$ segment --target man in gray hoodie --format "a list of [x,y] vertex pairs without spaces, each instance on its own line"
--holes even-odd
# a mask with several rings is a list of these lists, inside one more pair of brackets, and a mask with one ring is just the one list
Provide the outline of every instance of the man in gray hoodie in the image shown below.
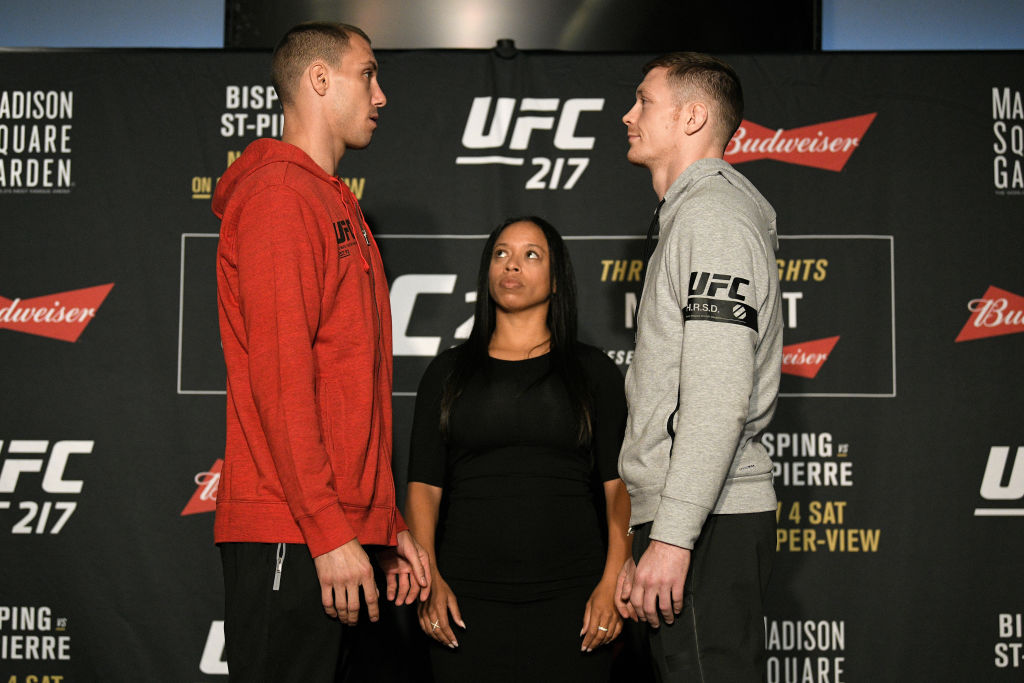
[[632,108],[624,117],[629,144],[628,161],[648,168],[660,202],[649,231],[645,280],[638,307],[636,352],[625,382],[630,415],[618,466],[632,498],[633,556],[620,573],[618,597],[622,616],[648,622],[652,659],[662,681],[745,682],[765,679],[763,602],[775,546],[775,501],[771,461],[758,439],[774,414],[781,370],[781,304],[775,253],[777,242],[775,212],[750,182],[723,160],[725,147],[742,120],[742,90],[734,70],[714,57],[692,53],[673,53],[648,62]]

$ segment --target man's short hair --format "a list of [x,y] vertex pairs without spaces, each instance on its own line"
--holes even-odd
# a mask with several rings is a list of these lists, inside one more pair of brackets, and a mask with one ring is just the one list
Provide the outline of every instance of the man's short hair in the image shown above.
[[295,26],[284,35],[275,48],[272,59],[271,80],[280,100],[284,104],[291,104],[294,100],[295,90],[302,73],[314,60],[321,59],[333,68],[340,66],[340,61],[344,52],[348,49],[350,37],[353,33],[370,43],[370,39],[363,30],[355,26],[341,23],[309,22]]
[[691,89],[702,95],[711,99],[717,110],[717,119],[714,123],[724,149],[742,122],[744,105],[741,84],[735,71],[725,62],[706,54],[691,52],[674,52],[657,57],[643,66],[644,76],[653,69],[661,67],[667,68],[668,83],[673,87],[679,106],[690,94]]

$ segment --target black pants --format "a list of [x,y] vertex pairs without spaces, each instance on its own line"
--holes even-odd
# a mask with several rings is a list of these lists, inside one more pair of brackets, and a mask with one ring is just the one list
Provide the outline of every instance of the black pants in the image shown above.
[[308,548],[302,544],[283,544],[284,554],[278,589],[274,589],[279,544],[243,543],[226,543],[220,545],[225,580],[225,649],[231,683],[279,683],[289,681],[308,683],[331,683],[342,678],[348,648],[343,633],[345,629],[338,620],[329,618],[323,610],[318,579]]
[[[671,626],[661,622],[660,628],[647,628],[652,659],[658,679],[664,683],[689,682],[712,683],[750,683],[766,681],[766,661],[763,606],[775,548],[775,511],[761,513],[708,516],[693,552],[685,585],[683,610]],[[638,561],[650,543],[649,535],[651,524],[647,523],[636,528],[633,546],[634,559]]]

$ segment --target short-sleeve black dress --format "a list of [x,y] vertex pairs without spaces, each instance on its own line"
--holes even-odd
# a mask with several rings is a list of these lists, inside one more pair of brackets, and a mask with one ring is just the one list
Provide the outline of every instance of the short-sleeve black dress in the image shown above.
[[592,443],[588,449],[577,445],[577,425],[566,388],[558,373],[552,371],[550,354],[518,362],[489,358],[485,370],[471,378],[453,408],[447,442],[440,433],[440,396],[457,354],[452,349],[433,360],[419,386],[413,425],[409,479],[444,489],[436,543],[439,571],[457,598],[467,629],[455,629],[459,649],[431,648],[435,680],[606,681],[610,663],[607,646],[590,653],[580,653],[582,623],[587,599],[601,577],[606,557],[606,531],[602,482],[617,478],[617,459],[626,418],[622,375],[612,361],[596,348],[579,344],[578,355],[592,401]]

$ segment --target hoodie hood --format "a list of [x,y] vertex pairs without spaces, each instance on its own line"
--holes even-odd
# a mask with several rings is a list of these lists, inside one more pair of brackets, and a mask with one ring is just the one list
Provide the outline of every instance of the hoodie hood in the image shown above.
[[298,147],[275,139],[261,138],[249,144],[241,156],[230,165],[217,183],[212,202],[213,213],[219,218],[223,219],[227,205],[240,186],[255,171],[271,164],[283,163],[297,166],[330,184],[332,177],[316,164],[311,157]]
[[776,211],[751,182],[730,164],[722,159],[716,158],[705,158],[695,162],[685,169],[673,183],[665,195],[666,204],[673,203],[674,198],[682,194],[702,179],[714,175],[720,175],[732,185],[741,191],[756,205],[768,228],[769,239],[774,249],[778,251],[779,245],[776,222]]

